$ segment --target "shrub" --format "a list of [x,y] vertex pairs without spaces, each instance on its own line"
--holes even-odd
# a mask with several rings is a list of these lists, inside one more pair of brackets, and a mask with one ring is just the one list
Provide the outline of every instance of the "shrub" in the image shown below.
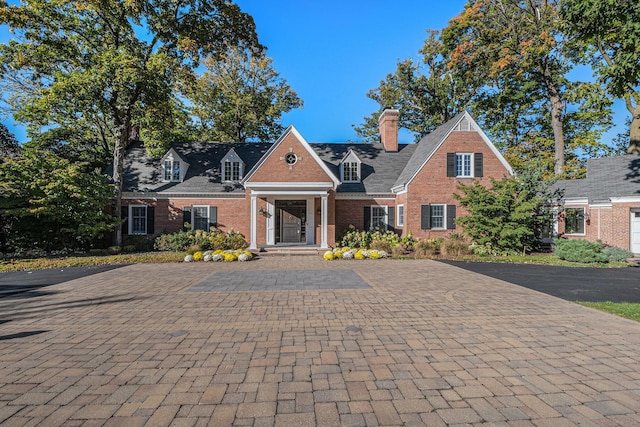
[[607,246],[603,248],[602,253],[607,256],[610,261],[617,262],[621,262],[628,261],[626,260],[635,256],[630,252],[621,248],[613,246]]
[[415,256],[419,258],[431,257],[437,254],[440,250],[442,239],[429,238],[431,239],[423,239],[416,242],[414,246]]
[[[382,240],[373,240],[371,244],[370,248],[374,250],[389,252],[391,252],[391,249],[392,245],[388,241]],[[393,245],[396,246],[398,245]]]
[[554,239],[555,249],[555,253],[558,258],[568,261],[583,263],[590,263],[597,262],[601,263],[608,262],[609,258],[606,254],[602,252],[604,246],[599,242],[595,242],[579,239],[572,240],[562,239]]
[[132,245],[125,245],[124,248],[124,252],[127,253],[131,253],[136,252],[137,249],[136,246],[131,244]]
[[109,255],[117,255],[121,253],[122,252],[122,248],[119,246],[111,246],[107,248]]
[[453,257],[457,258],[466,255],[472,254],[472,250],[470,247],[469,243],[462,240],[454,239],[447,239],[442,242],[440,249],[441,254],[449,257]]
[[217,250],[237,250],[246,248],[248,245],[243,235],[232,230],[226,234],[213,227],[210,232],[199,230],[182,231],[170,234],[164,234],[156,238],[154,246],[156,250],[177,252],[186,250],[192,253],[199,251],[210,249]]
[[397,257],[402,256],[407,254],[407,250],[401,245],[397,245],[393,247],[391,252],[392,254],[392,256]]

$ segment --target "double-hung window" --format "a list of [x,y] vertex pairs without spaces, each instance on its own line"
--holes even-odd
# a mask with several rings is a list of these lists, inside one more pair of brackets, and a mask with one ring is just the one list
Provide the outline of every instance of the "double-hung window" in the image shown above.
[[202,230],[208,232],[210,227],[209,216],[209,206],[193,206],[192,209],[193,220],[192,224],[194,230]]
[[359,166],[358,162],[344,162],[343,165],[343,182],[359,182]]
[[240,181],[241,177],[241,169],[240,162],[236,161],[232,161],[226,160],[228,161],[224,161],[223,168],[223,181],[231,181],[235,182]]
[[404,204],[403,206],[402,204],[397,206],[397,226],[399,227],[403,227],[404,225]]
[[455,169],[456,177],[472,177],[472,153],[456,153],[455,162]]
[[387,223],[388,225],[387,216],[387,206],[372,206],[371,209],[371,224],[370,224],[372,228],[379,228],[385,230],[387,229]]
[[164,181],[180,181],[180,177],[181,173],[180,168],[180,161],[169,158],[165,160],[164,165]]
[[147,207],[143,205],[131,205],[130,208],[130,227],[129,234],[138,234],[143,235],[147,234]]
[[565,234],[572,234],[581,235],[585,234],[585,212],[584,208],[565,208]]
[[430,204],[431,225],[431,229],[446,229],[445,217],[445,213],[446,205],[442,204]]

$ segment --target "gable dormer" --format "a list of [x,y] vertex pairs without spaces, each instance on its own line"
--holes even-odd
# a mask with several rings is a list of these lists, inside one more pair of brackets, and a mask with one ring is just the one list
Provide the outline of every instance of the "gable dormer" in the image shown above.
[[161,159],[162,179],[165,182],[182,182],[186,174],[189,164],[183,160],[172,147]]
[[345,155],[340,164],[340,176],[341,182],[346,183],[352,183],[361,181],[361,161],[352,149],[349,149],[348,153]]
[[238,182],[243,179],[245,168],[245,164],[233,148],[231,148],[227,153],[221,160],[221,180],[224,182]]

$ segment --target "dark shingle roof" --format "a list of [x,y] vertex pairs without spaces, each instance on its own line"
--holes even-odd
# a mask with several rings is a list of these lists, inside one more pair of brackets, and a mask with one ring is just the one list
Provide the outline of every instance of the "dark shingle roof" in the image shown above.
[[640,156],[632,155],[626,155],[606,158],[592,159],[587,160],[587,178],[575,180],[563,180],[556,183],[553,188],[564,189],[564,199],[579,198],[588,198],[590,203],[602,201],[606,201],[611,197],[617,197],[640,196]]
[[361,161],[361,183],[344,183],[339,186],[337,192],[344,192],[389,193],[397,178],[411,157],[415,153],[417,145],[413,144],[408,145],[400,144],[397,152],[386,152],[382,144],[328,144],[314,143],[310,145],[319,156],[330,168],[336,176],[340,177],[339,167],[340,163],[350,149],[356,154]]
[[161,158],[148,156],[145,149],[141,143],[135,143],[128,150],[125,156],[123,191],[132,192],[146,191],[176,193],[215,193],[244,192],[244,188],[239,184],[230,184],[221,180],[220,161],[232,147],[245,163],[245,173],[251,169],[272,145],[268,143],[219,143],[197,142],[177,142],[170,145],[185,162],[190,164],[183,182],[162,182],[162,171]]

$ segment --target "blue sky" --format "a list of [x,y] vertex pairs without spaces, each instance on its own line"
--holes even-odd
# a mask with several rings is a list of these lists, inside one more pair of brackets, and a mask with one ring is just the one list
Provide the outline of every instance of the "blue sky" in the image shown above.
[[[242,9],[254,17],[260,42],[268,47],[267,55],[273,58],[275,68],[304,101],[304,107],[283,115],[283,125],[293,124],[309,142],[341,142],[358,140],[352,125],[362,123],[363,118],[378,108],[377,104],[365,96],[368,91],[378,86],[388,73],[394,72],[398,61],[410,57],[417,57],[426,35],[426,29],[443,29],[449,20],[461,12],[467,0],[399,0],[395,2],[378,0],[326,0],[321,2],[308,0],[236,0]],[[12,117],[2,117],[2,121],[14,132],[20,141],[25,140],[24,129],[16,125]],[[611,134],[621,131],[626,116],[623,110],[615,118],[621,129]],[[9,35],[6,27],[0,27],[0,42],[6,41]],[[407,132],[400,134],[400,142],[411,142],[414,138]]]

